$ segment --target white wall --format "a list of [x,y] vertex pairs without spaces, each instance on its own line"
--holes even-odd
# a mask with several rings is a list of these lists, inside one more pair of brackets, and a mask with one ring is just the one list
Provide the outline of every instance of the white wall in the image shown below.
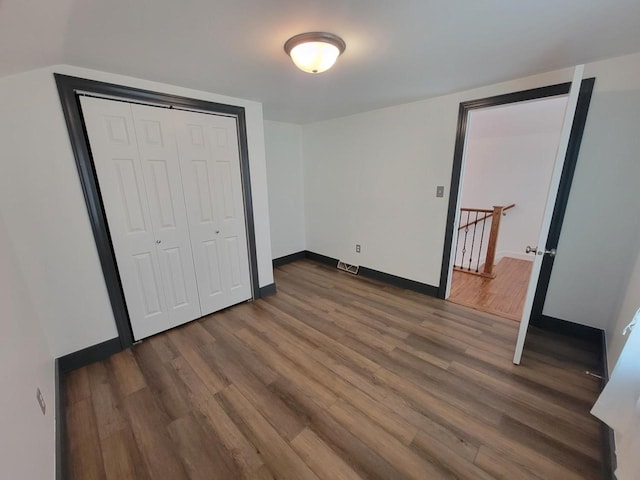
[[272,258],[277,258],[305,250],[304,186],[302,152],[302,128],[298,125],[280,122],[264,121],[267,176],[269,191],[269,210],[271,225],[271,236]]
[[[443,252],[448,200],[459,102],[570,80],[571,71],[566,70],[378,110],[333,120],[303,126],[303,145],[305,168],[305,196],[307,235],[307,246],[309,250],[438,287]],[[435,198],[437,185],[445,185],[445,198]],[[354,243],[362,243],[362,254],[355,254]]]
[[[504,256],[532,260],[533,256],[524,254],[526,245],[537,245],[551,175],[556,155],[567,97],[559,97],[471,111],[469,117],[461,198],[461,207],[490,209],[494,206],[516,204],[501,221],[496,254],[496,263]],[[484,263],[490,224],[487,220],[480,263]],[[480,245],[481,223],[476,229],[476,248]],[[461,225],[467,222],[467,217],[463,215]],[[475,220],[475,214],[471,214],[469,220]],[[456,251],[461,252],[462,248],[460,244]],[[469,251],[467,244],[467,260]],[[455,263],[460,264],[461,258]]]
[[638,198],[638,183],[640,179],[640,137],[638,127],[640,123],[640,53],[586,65],[585,76],[596,76],[596,81],[575,175],[543,314],[608,330],[617,318],[622,296],[626,290],[639,246],[637,237],[640,226],[640,202]]
[[67,66],[55,66],[2,79],[0,89],[6,100],[0,113],[0,130],[11,129],[1,143],[9,176],[4,179],[0,195],[0,202],[6,206],[5,219],[14,239],[16,254],[24,273],[24,280],[31,294],[35,312],[44,328],[53,356],[58,357],[115,337],[117,333],[67,132],[53,76],[54,72],[246,107],[246,114],[257,253],[260,287],[273,282],[262,111],[259,103],[100,72]]
[[[463,92],[303,126],[303,137],[307,249],[431,285],[438,286],[443,252],[448,198],[459,102],[563,82],[570,81],[573,69],[566,69]],[[633,201],[640,165],[637,159],[640,137],[636,132],[640,113],[640,53],[587,65],[585,76],[598,76],[551,282],[544,314],[605,329],[616,315],[622,288],[629,278],[629,258],[634,258],[637,251],[629,226],[640,214],[640,202]],[[446,198],[435,198],[436,185],[446,185]],[[362,253],[358,256],[353,248],[356,242],[362,244]]]
[[[55,471],[55,413],[54,363],[17,261],[9,230],[6,225],[1,211],[9,206],[0,203],[0,383],[2,390],[0,397],[0,465],[2,478],[11,479],[36,480],[53,479]],[[46,415],[42,414],[36,399],[36,390],[39,386],[47,405]],[[8,160],[4,157],[0,163],[0,185],[4,186],[6,175],[2,167]],[[0,127],[0,143],[4,144],[6,130]],[[0,92],[0,98],[4,106],[5,96]]]

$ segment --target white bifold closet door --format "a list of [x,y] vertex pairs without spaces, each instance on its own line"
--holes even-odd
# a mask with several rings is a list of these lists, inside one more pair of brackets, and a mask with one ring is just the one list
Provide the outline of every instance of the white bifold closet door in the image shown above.
[[173,110],[188,215],[202,312],[206,314],[243,301],[251,297],[251,288],[244,208],[240,166],[236,119],[231,117]]
[[[233,278],[232,262],[217,255],[215,264],[208,258],[202,258],[201,247],[191,234],[191,224],[196,227],[192,201],[185,202],[194,177],[191,172],[183,175],[176,132],[182,132],[187,127],[179,125],[183,113],[163,108],[131,104],[126,102],[82,97],[81,104],[99,184],[134,336],[138,340],[247,299],[251,297],[245,229],[242,233],[246,263],[243,272],[247,275],[238,282]],[[216,278],[223,294],[212,310],[210,300],[212,282],[201,283],[202,262],[206,259],[206,272],[211,265],[220,265],[214,275],[210,271],[210,278]],[[237,283],[247,286],[245,295],[233,296],[231,287]],[[214,239],[222,238],[222,225],[214,228]],[[240,209],[244,215],[240,183],[230,188],[240,190]],[[219,208],[212,195],[211,209]],[[235,121],[231,119],[234,124],[233,134],[237,140]],[[239,157],[234,160],[239,171]],[[205,117],[210,115],[194,114]]]

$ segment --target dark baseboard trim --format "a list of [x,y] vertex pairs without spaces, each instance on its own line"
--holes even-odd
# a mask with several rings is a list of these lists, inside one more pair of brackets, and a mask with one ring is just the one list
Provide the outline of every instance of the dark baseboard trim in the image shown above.
[[338,266],[337,265],[339,260],[334,258],[330,257],[324,255],[309,251],[305,251],[305,258],[327,265],[334,267]]
[[63,356],[58,358],[59,369],[61,374],[65,374],[74,370],[98,361],[104,360],[113,354],[122,351],[122,346],[119,338],[117,337],[86,348]]
[[275,268],[295,261],[306,258],[306,251],[300,251],[294,253],[277,258],[273,260],[273,267]]
[[63,393],[62,379],[63,375],[60,368],[60,363],[59,359],[55,359],[55,433],[55,476],[56,480],[65,480],[68,478],[66,447],[66,420]]
[[358,273],[360,275],[380,281],[398,287],[435,297],[438,297],[438,287],[437,287],[390,274],[361,266]]
[[531,318],[530,324],[541,329],[569,336],[575,339],[580,339],[592,343],[600,350],[602,343],[602,338],[603,330],[597,328],[579,324],[572,322],[544,315],[537,318]]
[[[438,293],[438,288],[433,286],[408,279],[362,266],[359,267],[358,275],[380,281],[391,285],[431,296],[437,297]],[[334,267],[336,267],[339,260],[334,258],[308,251],[305,251],[305,258]]]
[[275,294],[277,291],[275,282],[270,284],[259,288],[260,296],[262,298],[271,295]]

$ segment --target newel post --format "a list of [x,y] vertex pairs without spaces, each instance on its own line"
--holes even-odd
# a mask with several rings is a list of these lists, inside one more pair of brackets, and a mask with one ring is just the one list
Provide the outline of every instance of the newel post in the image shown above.
[[504,208],[503,206],[493,206],[492,220],[489,238],[487,248],[487,252],[484,267],[484,274],[492,277],[494,276],[493,271],[496,251],[501,220]]

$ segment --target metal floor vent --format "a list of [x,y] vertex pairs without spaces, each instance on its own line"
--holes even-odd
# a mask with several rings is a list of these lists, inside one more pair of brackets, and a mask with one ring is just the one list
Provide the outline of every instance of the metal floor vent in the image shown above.
[[356,275],[358,274],[359,266],[355,265],[348,264],[344,262],[339,260],[337,266],[337,268],[346,272]]

